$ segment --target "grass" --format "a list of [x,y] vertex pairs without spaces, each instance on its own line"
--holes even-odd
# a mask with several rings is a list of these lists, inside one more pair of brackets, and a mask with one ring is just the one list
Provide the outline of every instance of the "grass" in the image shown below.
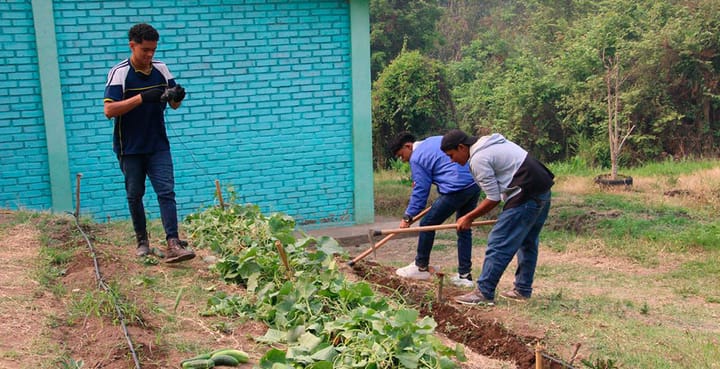
[[[540,327],[544,333],[544,346],[561,357],[568,358],[575,344],[582,343],[582,352],[587,360],[598,364],[612,362],[622,368],[720,368],[720,328],[717,324],[720,316],[720,221],[716,216],[720,206],[720,161],[703,160],[695,162],[663,162],[621,171],[634,177],[634,187],[627,189],[599,189],[591,180],[602,172],[577,163],[557,164],[549,166],[558,175],[550,217],[541,237],[541,254],[536,276],[536,292],[528,304],[500,303],[498,309],[506,309],[516,322]],[[201,311],[215,282],[198,279],[193,269],[152,267],[136,260],[146,271],[128,278],[109,281],[120,300],[123,311],[136,325],[151,315],[156,331],[156,345],[165,345],[191,354],[208,349],[180,335],[182,328],[195,323],[183,311]],[[20,211],[0,228],[0,233],[17,224],[34,223],[41,232],[41,251],[35,270],[29,273],[39,282],[39,288],[51,292],[55,298],[68,301],[66,314],[47,316],[46,329],[66,324],[68,319],[78,322],[86,316],[114,317],[109,307],[110,295],[100,290],[76,292],[66,290],[59,281],[72,259],[83,252],[84,244],[78,233],[67,233],[68,222],[46,214]],[[375,174],[376,215],[400,217],[406,206],[411,187],[406,173],[401,171],[383,171]],[[105,225],[95,225],[94,241],[118,246],[117,253],[128,253],[127,245],[132,243],[130,222],[112,222]],[[40,367],[72,367],[80,362],[68,356],[64,349],[46,343],[37,346],[49,359]],[[230,330],[240,321],[219,320],[203,323],[208,336]],[[432,252],[456,252],[451,241]],[[155,239],[162,231],[160,222],[154,222],[150,229]],[[438,240],[455,241],[455,234],[438,232]],[[473,244],[484,245],[486,233],[480,231]],[[482,263],[477,263],[473,275],[478,277]],[[4,354],[11,357],[22,353],[11,351]]]
[[[716,214],[720,207],[720,162],[713,160],[652,163],[638,168],[622,169],[621,173],[633,176],[634,184],[631,188],[601,189],[593,183],[594,176],[608,171],[591,168],[578,162],[556,163],[549,166],[557,176],[550,217],[541,236],[541,257],[536,273],[536,292],[528,304],[499,304],[520,322],[528,322],[546,331],[545,346],[562,357],[569,357],[575,344],[581,342],[588,366],[612,363],[618,368],[720,368],[720,328],[717,324],[720,308],[720,224]],[[376,174],[376,199],[381,203],[406,202],[409,189],[401,191],[392,173],[380,172]],[[508,283],[512,282],[513,263],[503,278]],[[477,237],[473,244],[482,245],[486,241]]]

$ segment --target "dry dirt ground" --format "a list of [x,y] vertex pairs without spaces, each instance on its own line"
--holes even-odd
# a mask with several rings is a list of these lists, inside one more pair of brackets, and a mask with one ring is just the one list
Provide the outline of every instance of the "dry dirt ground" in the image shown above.
[[[48,287],[37,274],[42,262],[41,245],[47,243],[38,227],[49,227],[33,220],[11,226],[14,214],[0,210],[0,368],[71,368],[58,361],[60,356],[84,361],[84,368],[136,368],[127,340],[116,320],[106,318],[114,314],[89,312],[79,317],[73,304],[99,289],[94,263],[85,241],[78,237],[72,216],[55,220],[52,245],[74,244],[77,250],[58,278],[59,286]],[[234,320],[227,324],[229,318],[200,316],[206,305],[206,298],[191,299],[183,298],[179,305],[174,296],[153,295],[153,304],[142,303],[149,293],[140,278],[173,279],[177,284],[225,291],[229,294],[242,294],[242,288],[224,284],[208,270],[209,250],[196,250],[198,257],[186,263],[149,266],[137,261],[132,244],[118,245],[107,240],[118,239],[105,224],[94,224],[86,230],[92,240],[101,275],[105,281],[128,280],[133,281],[131,290],[123,290],[125,298],[137,303],[141,320],[128,323],[128,331],[141,368],[177,368],[180,361],[194,355],[201,348],[238,347],[249,353],[253,365],[268,349],[253,339],[266,333],[263,323]],[[467,369],[535,369],[535,345],[544,341],[547,327],[533,326],[517,315],[517,303],[501,299],[495,307],[468,307],[452,302],[452,297],[468,291],[449,286],[447,281],[453,274],[457,265],[454,232],[438,232],[430,263],[445,275],[441,296],[437,296],[440,282],[437,277],[430,281],[411,281],[397,277],[394,270],[413,261],[417,241],[414,237],[394,239],[350,268],[343,259],[340,266],[349,278],[366,280],[376,286],[376,290],[402,300],[435,319],[438,324],[437,333],[451,347],[457,342],[464,344],[469,360],[461,365]],[[554,252],[541,246],[539,265],[565,264],[570,263],[597,269],[635,268],[629,272],[642,274],[662,272],[588,253]],[[484,247],[476,245],[473,250],[473,271],[476,278],[482,266]],[[513,261],[501,280],[498,291],[512,288]],[[546,279],[538,279],[535,287],[541,294],[559,287]],[[570,346],[547,354],[567,361],[575,350]],[[347,248],[350,259],[366,250],[370,244]],[[545,369],[563,367],[546,359],[542,363]],[[590,354],[582,348],[575,363]]]
[[[79,247],[61,273],[56,285],[43,285],[38,274],[42,262],[41,245],[47,242],[38,228],[48,225],[29,222],[8,226],[13,218],[12,212],[2,211],[0,217],[0,258],[0,369],[51,368],[72,368],[70,359],[84,362],[83,368],[136,368],[136,364],[143,368],[177,368],[180,361],[189,357],[195,348],[240,348],[249,353],[253,365],[268,349],[253,340],[263,335],[267,329],[262,323],[236,321],[226,326],[222,321],[229,318],[205,317],[199,314],[205,307],[205,300],[191,302],[184,298],[179,305],[174,299],[156,295],[154,303],[161,307],[162,311],[152,311],[141,302],[147,292],[139,281],[133,291],[123,291],[124,298],[137,303],[141,320],[128,322],[126,336],[117,320],[109,319],[113,313],[89,311],[77,307],[78,301],[100,289],[98,274],[104,282],[122,279],[134,281],[139,275],[148,278],[176,278],[178,284],[211,286],[229,293],[243,293],[241,288],[220,283],[217,277],[208,271],[208,250],[196,250],[198,257],[189,262],[169,266],[164,264],[149,266],[137,261],[132,245],[115,245],[105,241],[112,238],[103,224],[96,224],[86,229],[99,264],[97,272],[90,248]],[[380,265],[369,258],[350,268],[341,263],[350,278],[365,279],[379,287],[379,292],[393,294],[418,308],[422,313],[432,315],[438,323],[438,335],[449,347],[458,342],[465,344],[468,361],[461,366],[468,369],[534,368],[532,345],[542,334],[529,329],[518,335],[503,328],[504,310],[470,308],[449,303],[449,297],[438,303],[435,282],[411,282],[395,277],[393,265]],[[52,245],[87,244],[76,234],[72,235],[75,220],[70,216],[55,221]],[[446,286],[444,290],[447,297],[464,292]],[[412,248],[412,238],[396,241]],[[396,259],[404,263],[408,253]],[[403,247],[387,247],[396,252]],[[77,316],[78,311],[85,311],[84,315]]]
[[[59,360],[59,354],[84,363],[83,369],[92,368],[126,369],[136,367],[133,352],[141,368],[179,368],[179,362],[193,355],[181,351],[166,342],[192,342],[194,347],[241,348],[258,358],[257,345],[251,338],[265,334],[265,328],[261,323],[245,322],[234,324],[232,332],[220,332],[212,327],[218,319],[201,317],[198,313],[204,309],[206,301],[184,301],[176,306],[176,302],[158,295],[156,303],[172,313],[157,311],[139,311],[142,322],[128,322],[126,336],[117,321],[95,311],[78,316],[68,312],[84,310],[73,309],[72,304],[100,289],[93,259],[89,250],[80,248],[61,272],[60,285],[53,287],[66,292],[56,294],[39,284],[36,273],[41,245],[40,232],[33,224],[25,223],[0,231],[0,340],[0,369],[60,368],[76,368],[64,365],[71,361]],[[121,279],[131,280],[141,275],[165,279],[178,275],[190,275],[179,279],[176,283],[188,285],[199,282],[209,286],[218,284],[217,278],[209,274],[202,256],[208,253],[199,249],[199,257],[190,262],[172,266],[162,265],[151,267],[138,262],[132,247],[124,247],[104,243],[104,226],[98,225],[88,231],[98,261],[99,273],[104,282]],[[60,221],[61,234],[55,233],[55,241],[68,242],[73,222],[71,217]],[[126,300],[140,299],[133,291],[124,291]],[[0,213],[0,224],[9,221],[11,215]],[[237,289],[231,286],[220,284],[229,293],[238,293]],[[175,327],[170,333],[164,330],[170,323]],[[127,336],[134,343],[131,351]],[[193,273],[178,273],[189,268]],[[138,290],[146,287],[138,285]]]

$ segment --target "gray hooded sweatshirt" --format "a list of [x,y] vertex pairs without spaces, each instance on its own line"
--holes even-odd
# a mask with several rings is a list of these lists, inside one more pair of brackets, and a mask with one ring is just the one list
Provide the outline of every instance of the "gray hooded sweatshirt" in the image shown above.
[[554,175],[541,163],[528,154],[529,153],[497,132],[491,135],[480,137],[477,142],[470,147],[470,153],[469,164],[472,175],[489,200],[506,202],[504,208],[515,206],[535,196],[548,191],[553,184]]

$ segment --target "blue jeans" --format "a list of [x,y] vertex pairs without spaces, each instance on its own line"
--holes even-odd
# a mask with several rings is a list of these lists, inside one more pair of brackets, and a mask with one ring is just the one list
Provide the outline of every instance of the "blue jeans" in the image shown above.
[[178,225],[174,186],[174,173],[171,155],[169,151],[163,151],[150,154],[126,155],[118,156],[120,167],[125,177],[125,188],[131,217],[136,236],[141,237],[147,235],[145,211],[143,201],[143,197],[145,193],[145,182],[148,177],[157,196],[162,222],[167,239],[172,238],[178,238]]
[[[455,212],[456,218],[461,217],[471,211],[476,207],[480,192],[479,188],[476,184],[466,189],[452,193],[439,196],[433,203],[430,210],[420,221],[419,226],[440,225],[446,220]],[[471,258],[472,254],[472,235],[471,230],[457,231],[458,267],[458,273],[463,274],[471,272],[472,264]],[[430,254],[434,241],[435,235],[435,231],[419,232],[417,251],[415,264],[420,267],[425,267],[429,265]]]
[[524,296],[530,297],[532,293],[532,287],[539,251],[539,235],[548,215],[551,202],[551,193],[549,191],[516,207],[502,211],[498,217],[497,222],[490,232],[482,272],[477,282],[480,291],[487,299],[494,299],[496,287],[502,275],[515,254],[517,254],[518,264],[515,274],[515,290]]

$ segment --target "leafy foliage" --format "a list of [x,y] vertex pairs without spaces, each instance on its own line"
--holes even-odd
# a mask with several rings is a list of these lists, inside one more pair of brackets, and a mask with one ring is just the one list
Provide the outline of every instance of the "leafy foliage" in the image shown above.
[[[269,327],[265,335],[255,339],[271,345],[283,344],[287,350],[270,349],[260,361],[260,368],[457,368],[450,356],[464,360],[462,346],[451,349],[445,346],[432,335],[437,324],[430,317],[420,318],[416,310],[393,307],[387,299],[376,295],[366,282],[351,283],[340,273],[332,255],[344,252],[333,239],[327,237],[317,238],[304,236],[296,240],[295,221],[283,214],[262,215],[254,205],[239,205],[231,203],[225,208],[209,208],[188,217],[188,229],[196,245],[210,248],[221,256],[213,268],[225,281],[245,285],[247,293],[241,296],[231,296],[220,292],[209,299],[205,314],[245,317],[265,322]],[[281,262],[278,248],[282,248],[287,256],[288,269]]]
[[[412,46],[423,55],[435,57],[448,68],[452,102],[457,108],[457,126],[478,134],[480,127],[501,132],[546,161],[565,160],[579,155],[591,165],[609,167],[611,150],[608,140],[608,120],[606,87],[602,80],[605,73],[601,55],[622,55],[619,67],[626,79],[619,92],[618,124],[635,127],[618,159],[621,166],[670,157],[713,155],[720,149],[720,49],[720,3],[714,0],[665,1],[645,0],[571,0],[555,1],[527,0],[445,0],[439,2],[442,12],[436,24],[419,31],[436,38],[435,48]],[[385,52],[382,43],[373,43],[373,55]],[[392,131],[378,131],[374,140],[380,140]],[[395,33],[410,34],[409,29],[391,29]],[[446,126],[438,125],[429,128],[437,132]],[[389,62],[396,53],[391,52],[385,60]],[[415,10],[408,8],[406,16]]]
[[435,23],[442,14],[442,10],[438,5],[437,0],[370,0],[371,44],[371,74],[373,80],[394,59],[400,54],[402,49],[406,47],[413,50],[428,51],[435,45],[438,35],[434,30]]
[[382,73],[373,86],[373,143],[374,155],[377,166],[384,167],[386,154],[384,149],[389,141],[401,131],[410,131],[420,137],[439,131],[454,124],[455,116],[454,106],[446,80],[444,68],[434,60],[423,56],[417,51],[403,51]]

